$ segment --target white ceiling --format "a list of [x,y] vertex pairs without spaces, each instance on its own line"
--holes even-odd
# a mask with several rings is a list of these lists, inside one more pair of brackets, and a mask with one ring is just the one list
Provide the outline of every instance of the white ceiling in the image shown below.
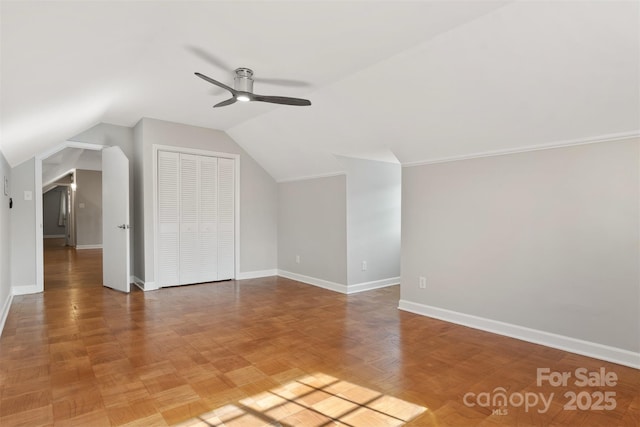
[[[142,116],[225,130],[278,180],[342,171],[335,154],[408,163],[585,139],[637,133],[640,128],[639,3],[635,1],[520,1],[412,1],[334,1],[258,2],[176,1],[43,2],[1,1],[0,148],[13,166],[101,122],[133,126]],[[231,69],[241,66],[252,68],[256,75],[255,93],[310,98],[311,107],[293,107],[259,103],[239,104],[213,110],[212,105],[229,97],[193,75],[196,70],[231,85]],[[260,83],[260,77],[292,80],[300,84],[280,85]]]

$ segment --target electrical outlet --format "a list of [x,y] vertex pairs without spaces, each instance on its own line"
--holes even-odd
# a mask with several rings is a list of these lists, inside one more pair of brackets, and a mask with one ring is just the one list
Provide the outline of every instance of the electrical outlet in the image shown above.
[[366,271],[367,269],[367,263],[366,261],[362,261],[362,267],[361,265],[362,271]]
[[296,255],[296,256],[295,260],[298,265],[300,262],[300,255]]
[[420,276],[419,279],[419,288],[422,289],[426,289],[426,277],[422,276]]

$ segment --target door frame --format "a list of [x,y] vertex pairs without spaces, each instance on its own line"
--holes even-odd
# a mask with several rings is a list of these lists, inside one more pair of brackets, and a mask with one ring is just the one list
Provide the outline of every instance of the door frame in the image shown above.
[[153,201],[153,252],[154,266],[153,270],[154,278],[152,284],[145,282],[145,291],[159,289],[158,282],[158,232],[159,228],[158,219],[158,177],[157,175],[158,151],[167,151],[177,153],[207,156],[230,159],[234,160],[234,250],[234,279],[239,278],[240,264],[240,155],[185,147],[152,144],[153,159],[152,163],[153,183],[153,189],[152,193]]
[[72,141],[66,141],[61,144],[51,149],[41,153],[35,156],[35,189],[34,194],[35,210],[36,268],[36,293],[44,291],[44,256],[43,233],[43,217],[42,194],[42,164],[43,160],[53,155],[66,148],[77,148],[91,150],[101,150],[109,146],[104,145]]

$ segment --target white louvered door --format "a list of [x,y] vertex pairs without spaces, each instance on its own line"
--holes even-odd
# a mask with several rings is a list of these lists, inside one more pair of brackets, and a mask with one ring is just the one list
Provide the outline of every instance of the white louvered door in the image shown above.
[[221,280],[218,276],[217,224],[218,176],[217,178],[218,163],[218,159],[213,157],[200,157],[200,180],[198,212],[200,217],[199,222],[199,240],[198,263],[200,274],[199,282],[203,282],[217,280]]
[[158,277],[157,281],[159,286],[171,286],[231,279],[235,276],[235,163],[233,159],[212,157],[162,151],[158,151]]
[[224,280],[234,278],[234,256],[235,252],[234,237],[234,208],[235,204],[234,197],[235,189],[234,174],[234,160],[230,159],[220,158],[218,161],[218,250],[218,280]]
[[179,153],[159,151],[158,156],[157,181],[158,189],[158,274],[157,283],[159,287],[178,284],[179,280],[179,212]]
[[198,176],[199,162],[198,156],[184,154],[180,154],[180,210],[179,279],[179,285],[185,284],[196,283],[200,281],[198,251],[199,247],[198,243],[199,237],[198,192],[199,181]]

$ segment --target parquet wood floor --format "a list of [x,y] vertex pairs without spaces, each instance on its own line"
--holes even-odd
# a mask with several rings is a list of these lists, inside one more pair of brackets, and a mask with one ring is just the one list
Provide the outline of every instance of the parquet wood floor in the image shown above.
[[[398,286],[347,296],[278,277],[171,288],[146,293],[136,290],[127,295],[101,287],[100,250],[74,251],[49,242],[45,255],[45,293],[15,297],[0,342],[0,426],[132,426],[199,425],[262,426],[395,425],[432,426],[636,426],[640,424],[640,371],[400,311]],[[575,369],[614,372],[618,379],[615,385],[576,387]],[[567,386],[536,385],[537,368],[574,373]],[[590,409],[600,393],[609,392],[609,409]],[[583,409],[568,410],[566,392],[575,392]],[[508,398],[506,405],[489,405],[502,390]],[[548,399],[549,405],[533,404],[533,396]]]

